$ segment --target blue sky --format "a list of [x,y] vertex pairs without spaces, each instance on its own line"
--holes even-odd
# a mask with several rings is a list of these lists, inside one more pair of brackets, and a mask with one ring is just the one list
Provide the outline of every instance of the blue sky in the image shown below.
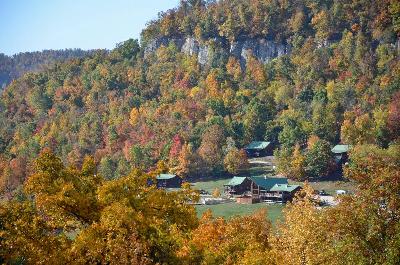
[[85,49],[105,48],[112,49],[116,43],[132,38],[139,38],[141,31],[149,20],[157,18],[157,13],[177,6],[180,0],[59,0],[0,0],[0,52],[9,55],[26,51],[38,51],[46,49],[80,48]]

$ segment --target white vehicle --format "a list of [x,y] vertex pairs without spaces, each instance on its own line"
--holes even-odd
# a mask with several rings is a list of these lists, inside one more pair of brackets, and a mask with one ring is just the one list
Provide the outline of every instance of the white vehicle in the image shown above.
[[336,194],[338,195],[342,195],[347,194],[347,191],[345,190],[336,190]]

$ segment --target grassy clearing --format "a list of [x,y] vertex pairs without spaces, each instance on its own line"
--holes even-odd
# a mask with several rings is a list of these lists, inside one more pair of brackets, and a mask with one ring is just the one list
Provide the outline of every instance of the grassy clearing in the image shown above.
[[270,165],[258,164],[252,164],[252,166],[248,169],[242,172],[240,175],[247,176],[268,175],[273,175],[274,172],[271,166]]
[[[210,209],[215,217],[223,217],[227,219],[237,216],[249,215],[255,212],[260,209],[266,209],[268,217],[273,224],[282,217],[282,210],[284,207],[284,205],[269,205],[264,203],[250,204],[238,204],[233,202],[231,203],[220,204],[214,205],[196,205],[196,208],[198,216],[201,217],[206,210]],[[193,189],[202,189],[207,191],[211,194],[217,187],[222,193],[224,188],[223,185],[229,182],[230,179],[219,179],[215,180],[205,181],[193,183]]]
[[206,191],[212,194],[216,187],[217,188],[222,192],[224,191],[224,187],[223,185],[228,183],[230,180],[230,178],[225,178],[223,179],[219,179],[206,181],[196,182],[191,184],[193,184],[193,188],[199,190],[201,189]]
[[[237,216],[249,215],[261,209],[266,209],[268,218],[274,223],[282,217],[282,210],[284,207],[284,205],[269,205],[264,203],[250,204],[238,204],[234,202],[230,203],[214,205],[196,205],[196,208],[198,216],[201,217],[206,210],[210,209],[215,217],[223,217],[227,219]],[[202,181],[192,183],[194,189],[201,189],[206,191],[211,194],[217,188],[223,193],[224,189],[223,185],[229,182],[230,178],[223,178],[214,180]],[[243,172],[238,175],[248,176],[266,174],[271,174],[271,167],[263,165],[256,165],[247,170],[247,172]]]
[[[336,190],[345,190],[353,192],[356,188],[356,184],[354,182],[348,181],[321,181],[317,182],[309,182],[310,185],[316,190],[326,190],[324,191],[331,195],[335,195],[336,194]],[[303,187],[304,183],[302,182],[297,182],[289,180],[289,184],[302,185]]]
[[201,217],[206,210],[211,209],[215,217],[223,217],[227,219],[237,216],[249,215],[261,209],[266,209],[268,217],[273,224],[282,217],[282,209],[286,206],[278,204],[274,205],[269,205],[264,203],[250,204],[237,204],[233,202],[231,203],[222,204],[214,205],[197,205],[196,208],[198,216]]

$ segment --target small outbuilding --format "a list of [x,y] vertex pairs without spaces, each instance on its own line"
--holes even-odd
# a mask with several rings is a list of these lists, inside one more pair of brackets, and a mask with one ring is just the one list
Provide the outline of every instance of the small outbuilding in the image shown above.
[[339,144],[337,145],[331,149],[332,153],[334,154],[336,163],[339,164],[343,164],[347,162],[348,160],[348,153],[351,148],[351,145]]
[[182,184],[182,179],[178,176],[174,174],[161,174],[156,177],[157,184],[157,188],[180,188]]
[[250,179],[246,177],[240,177],[234,176],[228,183],[224,185],[224,190],[225,194],[230,196],[235,195],[242,195],[247,192],[250,191],[251,183],[252,183]]
[[273,153],[273,145],[271,142],[261,141],[254,141],[244,147],[244,151],[245,150],[248,157],[256,157],[272,155]]

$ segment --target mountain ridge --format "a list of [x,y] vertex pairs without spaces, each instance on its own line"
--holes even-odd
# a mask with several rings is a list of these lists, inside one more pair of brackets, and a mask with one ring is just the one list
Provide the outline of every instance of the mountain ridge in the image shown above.
[[45,67],[49,67],[52,63],[61,62],[75,58],[81,58],[92,54],[95,50],[90,50],[86,51],[81,49],[71,49],[53,50],[49,50],[38,51],[32,52],[21,52],[10,56],[0,53],[0,88],[3,89],[13,80],[18,78],[24,74],[28,72],[44,70]]
[[[394,44],[399,38],[390,2],[367,2],[362,6],[337,0],[329,0],[317,4],[307,2],[263,1],[234,0],[204,3],[204,1],[183,1],[179,7],[163,14],[144,29],[141,41],[131,39],[121,43],[110,52],[98,51],[86,57],[56,64],[39,72],[25,74],[7,87],[0,97],[0,171],[2,175],[0,189],[13,190],[29,175],[31,163],[43,149],[51,149],[67,164],[79,167],[85,155],[92,155],[98,164],[99,173],[109,178],[117,178],[127,174],[133,167],[148,171],[162,163],[176,173],[185,176],[197,177],[227,175],[232,163],[241,159],[240,149],[253,140],[269,140],[280,144],[277,154],[279,172],[292,177],[292,156],[309,156],[308,164],[313,165],[311,155],[324,152],[308,151],[316,140],[327,156],[316,157],[329,158],[329,147],[341,141],[353,145],[367,143],[386,147],[396,141],[399,135],[400,110],[398,106],[399,74],[399,51]],[[328,159],[320,169],[306,172],[303,178],[317,177],[315,171],[327,176],[331,167]],[[254,56],[247,56],[250,49]],[[175,39],[178,45],[170,45]]]

